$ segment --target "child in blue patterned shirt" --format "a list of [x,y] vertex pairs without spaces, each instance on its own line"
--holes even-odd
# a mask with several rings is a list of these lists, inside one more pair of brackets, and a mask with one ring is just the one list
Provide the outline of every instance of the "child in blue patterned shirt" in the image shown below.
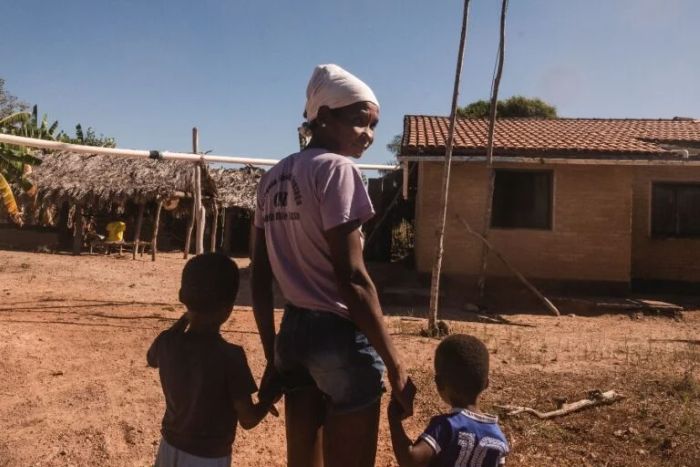
[[480,413],[477,406],[478,396],[488,387],[489,359],[488,350],[480,340],[472,336],[462,335],[453,335],[440,342],[435,355],[435,380],[440,397],[453,408],[449,413],[433,417],[428,426],[415,443],[411,443],[401,424],[402,413],[399,405],[392,399],[389,405],[388,415],[394,453],[401,467],[475,466],[480,467],[495,467],[504,464],[509,450],[506,439],[499,426],[497,417]]

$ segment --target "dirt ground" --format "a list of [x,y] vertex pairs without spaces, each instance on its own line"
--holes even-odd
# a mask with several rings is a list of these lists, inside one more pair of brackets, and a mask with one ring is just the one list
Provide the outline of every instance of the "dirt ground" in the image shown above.
[[[176,301],[179,276],[183,263],[179,254],[163,254],[157,261],[99,256],[73,256],[0,251],[0,466],[151,466],[159,436],[159,426],[164,404],[156,371],[146,368],[145,351],[156,334],[181,315],[182,307]],[[680,320],[642,315],[612,314],[594,317],[566,316],[507,315],[498,322],[477,322],[469,316],[449,323],[453,330],[477,335],[486,342],[492,354],[492,381],[482,404],[485,411],[497,412],[493,406],[501,404],[525,405],[544,410],[556,408],[555,399],[579,400],[591,389],[615,389],[627,397],[620,402],[551,420],[539,420],[526,414],[501,419],[512,449],[507,464],[516,466],[571,465],[700,466],[700,312],[688,310]],[[394,316],[386,319],[419,390],[415,416],[406,423],[410,436],[417,436],[430,417],[445,409],[436,394],[432,380],[432,357],[437,340],[420,337],[421,319]],[[239,430],[234,449],[234,466],[281,466],[285,464],[284,419],[269,417],[252,431]],[[250,297],[244,282],[235,317],[225,325],[224,337],[245,347],[255,377],[260,378],[264,362],[250,307]],[[382,414],[377,466],[394,466],[386,419]],[[243,278],[247,278],[247,262],[241,259]]]

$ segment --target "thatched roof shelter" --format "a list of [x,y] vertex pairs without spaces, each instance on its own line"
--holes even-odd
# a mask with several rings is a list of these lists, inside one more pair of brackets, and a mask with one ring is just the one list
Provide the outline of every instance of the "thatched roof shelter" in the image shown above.
[[[58,205],[65,201],[75,204],[97,208],[122,205],[129,201],[139,204],[178,197],[191,196],[194,190],[193,163],[184,161],[140,159],[99,155],[87,155],[72,153],[50,153],[42,156],[42,164],[34,167],[31,177],[38,187],[38,201],[41,206]],[[216,185],[205,169],[202,173],[202,190],[205,197],[217,197]]]
[[[185,258],[189,252],[193,227],[197,218],[197,251],[201,251],[205,224],[210,223],[211,251],[216,250],[219,237],[217,233],[220,222],[225,242],[223,247],[226,251],[230,243],[231,225],[239,214],[232,210],[220,218],[219,208],[238,208],[248,211],[255,210],[257,185],[264,171],[249,166],[241,169],[211,169],[205,164],[201,171],[201,199],[209,214],[196,214],[203,211],[195,210],[195,174],[197,165],[190,161],[158,160],[97,155],[89,155],[67,152],[58,152],[41,155],[42,163],[34,167],[30,176],[37,188],[36,198],[23,194],[19,200],[23,207],[25,222],[31,225],[57,225],[61,209],[69,208],[61,222],[73,229],[73,252],[79,254],[83,245],[85,222],[100,211],[125,210],[128,204],[138,205],[133,244],[134,258],[139,244],[145,211],[154,212],[145,205],[156,205],[151,238],[146,243],[151,245],[152,259],[156,256],[158,232],[162,209],[169,211],[176,217],[189,216],[185,240]],[[188,203],[176,202],[182,198],[189,198]]]
[[212,178],[217,188],[217,201],[219,205],[225,208],[236,207],[252,210],[256,208],[256,192],[258,183],[264,171],[258,168],[248,166],[240,169],[228,169],[222,168],[210,169],[209,174]]

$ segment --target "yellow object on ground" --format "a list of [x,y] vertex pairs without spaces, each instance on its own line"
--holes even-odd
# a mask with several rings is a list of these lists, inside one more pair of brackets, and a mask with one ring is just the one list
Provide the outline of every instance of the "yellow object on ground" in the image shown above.
[[2,203],[10,218],[13,222],[19,225],[22,225],[22,218],[17,206],[12,190],[10,186],[4,176],[0,173],[0,198],[2,198]]
[[119,242],[123,241],[123,234],[126,229],[126,223],[119,221],[114,221],[109,223],[106,227],[108,234],[106,241],[113,242]]

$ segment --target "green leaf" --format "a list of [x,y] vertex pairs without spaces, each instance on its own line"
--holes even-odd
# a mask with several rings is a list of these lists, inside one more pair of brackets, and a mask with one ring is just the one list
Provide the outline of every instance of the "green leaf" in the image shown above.
[[17,112],[0,120],[0,127],[6,127],[9,129],[15,129],[9,127],[14,127],[17,125],[26,124],[31,118],[31,114],[27,112]]
[[50,135],[53,136],[53,134],[56,130],[58,127],[59,123],[58,121],[54,121],[54,122],[48,130]]

